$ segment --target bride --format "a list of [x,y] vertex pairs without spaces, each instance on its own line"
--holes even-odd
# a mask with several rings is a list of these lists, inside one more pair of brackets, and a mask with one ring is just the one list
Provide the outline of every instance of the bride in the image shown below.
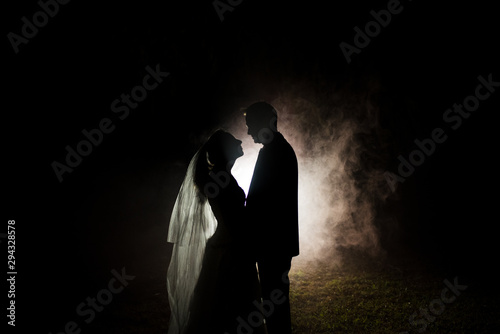
[[184,180],[181,186],[172,214],[169,227],[168,242],[174,243],[172,256],[167,275],[167,286],[171,311],[168,334],[219,333],[235,333],[245,328],[246,332],[265,333],[263,321],[252,322],[252,327],[246,322],[250,313],[255,316],[260,298],[260,291],[257,272],[250,237],[252,231],[245,217],[245,195],[230,171],[236,159],[243,155],[241,142],[225,131],[218,129],[198,151],[191,160]]

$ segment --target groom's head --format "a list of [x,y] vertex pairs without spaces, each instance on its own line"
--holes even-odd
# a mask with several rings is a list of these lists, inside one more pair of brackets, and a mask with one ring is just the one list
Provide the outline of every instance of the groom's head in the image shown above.
[[245,111],[246,123],[248,130],[248,134],[253,137],[254,142],[266,144],[272,140],[274,132],[277,132],[277,113],[273,106],[266,102],[256,102],[248,107]]

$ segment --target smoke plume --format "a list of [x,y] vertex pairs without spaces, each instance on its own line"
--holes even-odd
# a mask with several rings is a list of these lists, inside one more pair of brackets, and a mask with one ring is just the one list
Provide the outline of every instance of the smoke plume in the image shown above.
[[[379,124],[379,110],[376,103],[377,95],[380,89],[374,81],[367,81],[364,87],[353,89],[348,84],[342,88],[316,89],[306,85],[298,85],[280,92],[270,103],[278,110],[278,129],[295,149],[299,166],[299,199],[300,255],[297,260],[309,263],[331,263],[340,264],[346,251],[355,251],[370,257],[379,257],[385,254],[380,242],[380,225],[383,221],[379,212],[389,194],[390,190],[384,177],[386,136]],[[247,134],[243,115],[241,110],[231,116],[232,121],[225,127],[243,142],[245,155],[236,162],[233,172],[241,187],[247,191],[260,145],[254,143]]]

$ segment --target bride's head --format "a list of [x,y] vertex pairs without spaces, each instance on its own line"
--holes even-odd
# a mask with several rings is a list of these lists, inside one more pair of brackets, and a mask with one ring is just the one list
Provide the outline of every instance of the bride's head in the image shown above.
[[205,184],[209,181],[209,174],[211,170],[223,171],[230,173],[232,167],[237,159],[243,155],[242,145],[242,141],[237,139],[231,134],[223,130],[219,129],[210,136],[210,137],[200,150],[200,154],[198,158],[195,181],[199,189],[203,189]]
[[229,133],[223,130],[218,130],[212,134],[204,146],[205,152],[206,150],[207,162],[212,166],[217,166],[218,169],[227,169],[227,164],[234,164],[235,160],[243,155],[242,145],[242,141],[237,139]]

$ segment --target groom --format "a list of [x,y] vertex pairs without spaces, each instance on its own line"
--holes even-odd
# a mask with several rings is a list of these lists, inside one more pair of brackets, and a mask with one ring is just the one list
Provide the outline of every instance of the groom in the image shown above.
[[293,149],[283,136],[277,129],[277,113],[273,106],[265,102],[257,102],[248,107],[245,112],[248,134],[252,136],[254,142],[263,144],[258,156],[246,203],[247,210],[251,224],[255,226],[255,245],[257,245],[257,262],[262,291],[263,299],[274,302],[274,310],[265,318],[269,334],[280,334],[291,333],[291,325],[288,275],[291,264],[291,259],[299,254],[298,227],[298,205],[297,201],[298,183],[298,170],[296,156]]

